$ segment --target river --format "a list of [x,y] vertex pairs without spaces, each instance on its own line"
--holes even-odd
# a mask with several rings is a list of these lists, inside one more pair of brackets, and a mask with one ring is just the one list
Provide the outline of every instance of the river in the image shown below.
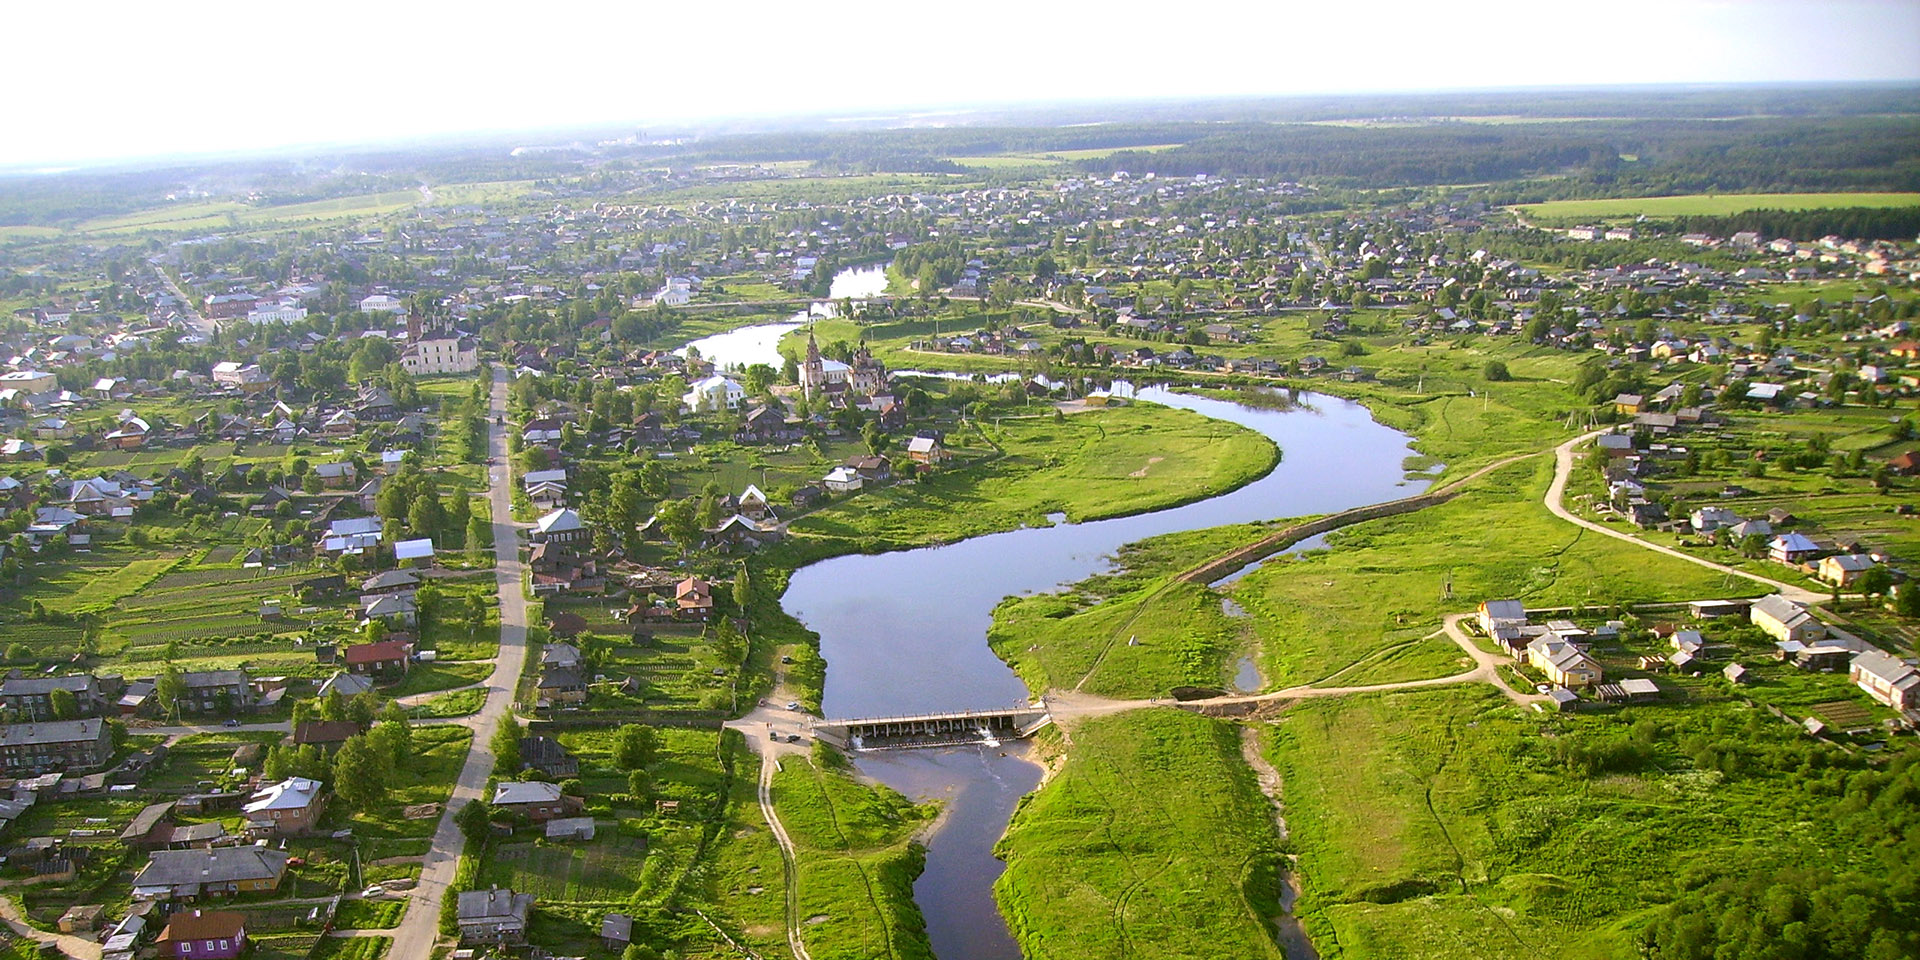
[[[818,562],[793,573],[782,606],[819,635],[827,670],[822,712],[837,719],[1014,706],[1029,702],[1025,685],[989,648],[985,637],[994,607],[1006,596],[1051,591],[1109,569],[1120,546],[1155,535],[1235,523],[1328,513],[1418,493],[1428,482],[1404,480],[1403,463],[1414,454],[1409,437],[1374,421],[1364,406],[1342,398],[1306,393],[1286,409],[1259,408],[1152,387],[1137,390],[1136,399],[1186,409],[1253,429],[1279,445],[1283,459],[1269,475],[1227,494],[1172,509],[1100,521],[1013,530],[942,546],[874,555],[849,555]],[[914,887],[934,952],[942,960],[1019,960],[1021,955],[993,901],[992,888],[1005,866],[991,855],[1020,798],[1036,788],[1042,771],[1026,760],[1024,743],[986,746],[862,753],[855,758],[859,771],[918,800],[939,799],[946,803],[942,824],[927,841],[926,869]],[[781,362],[772,346],[798,322],[733,330],[727,363]],[[884,270],[864,269],[864,289],[872,294],[884,286]],[[1289,958],[1312,954],[1310,945],[1302,951],[1285,929]],[[1252,684],[1257,677],[1243,668],[1236,679]]]
[[836,273],[831,283],[829,300],[813,302],[808,310],[795,313],[787,321],[752,325],[694,340],[673,352],[683,356],[691,349],[721,369],[742,369],[751,364],[764,363],[778,370],[784,362],[778,351],[778,344],[788,333],[801,327],[812,317],[831,317],[836,315],[839,301],[869,299],[883,293],[888,282],[884,265],[846,268]]
[[[1280,445],[1284,459],[1268,476],[1228,494],[1178,508],[1117,519],[1009,531],[938,547],[874,555],[850,555],[823,561],[794,572],[782,606],[821,636],[821,651],[828,663],[823,711],[829,718],[880,716],[1009,706],[1028,702],[1026,687],[985,642],[992,610],[1007,595],[1050,591],[1110,568],[1112,555],[1124,544],[1164,533],[1242,522],[1331,512],[1417,493],[1426,481],[1403,482],[1403,462],[1412,452],[1407,437],[1374,421],[1363,407],[1344,399],[1308,394],[1290,411],[1261,409],[1149,387],[1137,396],[1254,428]],[[1021,956],[993,902],[992,886],[1005,867],[991,854],[1021,796],[1038,784],[1039,770],[1021,761],[1022,749],[963,748],[863,753],[855,761],[861,772],[916,799],[942,799],[948,806],[947,820],[929,841],[925,871],[914,887],[935,954],[943,960],[1017,960]]]

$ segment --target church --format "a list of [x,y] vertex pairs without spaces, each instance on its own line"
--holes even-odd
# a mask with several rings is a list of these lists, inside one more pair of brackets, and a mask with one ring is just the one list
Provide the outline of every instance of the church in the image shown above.
[[852,365],[821,356],[815,337],[810,330],[805,361],[800,366],[799,377],[804,396],[811,401],[820,397],[843,400],[850,396],[871,396],[885,389],[887,378],[884,366],[874,359],[864,346],[854,354]]

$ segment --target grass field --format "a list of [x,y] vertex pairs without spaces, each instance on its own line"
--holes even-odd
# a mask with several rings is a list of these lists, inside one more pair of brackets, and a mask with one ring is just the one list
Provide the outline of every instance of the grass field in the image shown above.
[[430,837],[438,823],[438,817],[409,820],[402,817],[404,806],[447,802],[471,743],[472,731],[460,726],[442,725],[438,726],[415,726],[412,731],[413,761],[389,772],[387,799],[375,811],[357,813],[338,818],[361,840],[375,840]]
[[633,878],[641,874],[647,848],[645,839],[613,824],[602,824],[593,841],[562,843],[541,840],[498,844],[489,855],[486,879],[519,892],[533,893],[540,901],[559,900],[573,902],[623,902],[634,892]]
[[1026,957],[1039,960],[1097,957],[1209,958],[1280,958],[1266,920],[1277,912],[1279,843],[1269,808],[1241,754],[1234,726],[1174,710],[1151,710],[1090,720],[1072,730],[1072,745],[1062,769],[1019,809],[997,851],[1008,864],[995,889],[996,897]]
[[1049,416],[1005,420],[984,428],[988,438],[1006,454],[988,467],[944,471],[920,482],[881,488],[832,504],[794,522],[791,529],[802,538],[852,540],[903,545],[952,540],[1024,524],[1043,524],[1048,513],[1063,513],[1074,522],[1147,511],[1207,497],[1243,485],[1270,470],[1278,455],[1272,443],[1251,430],[1194,414],[1146,403],[1055,420]]
[[1783,194],[1712,194],[1659,197],[1552,201],[1521,205],[1515,208],[1531,216],[1552,220],[1617,218],[1644,215],[1650,217],[1692,216],[1726,216],[1759,209],[1792,210],[1811,210],[1856,207],[1903,207],[1920,205],[1920,193],[1787,193]]
[[1183,145],[1178,143],[1134,146],[973,156],[956,156],[944,158],[961,166],[983,169],[1000,169],[1037,166],[1046,167],[1074,161],[1104,158],[1123,151],[1158,152],[1174,149]]
[[[1696,702],[1587,716],[1526,715],[1483,687],[1303,702],[1279,718],[1270,753],[1285,782],[1285,799],[1306,886],[1299,908],[1325,957],[1380,958],[1638,957],[1629,932],[1651,907],[1744,858],[1776,865],[1848,861],[1865,855],[1865,843],[1834,823],[1844,770],[1863,765],[1761,711],[1715,697],[1709,685],[1687,691]],[[1605,754],[1598,769],[1565,758]],[[1728,750],[1746,759],[1728,764]],[[1676,817],[1692,826],[1673,830]]]
[[867,960],[871,958],[920,958],[928,955],[918,909],[912,903],[911,881],[920,872],[921,852],[910,840],[934,813],[931,807],[918,806],[885,787],[869,787],[854,779],[837,754],[818,746],[813,761],[789,759],[773,781],[773,802],[798,851],[800,914],[807,919],[806,940],[809,953],[821,960]]

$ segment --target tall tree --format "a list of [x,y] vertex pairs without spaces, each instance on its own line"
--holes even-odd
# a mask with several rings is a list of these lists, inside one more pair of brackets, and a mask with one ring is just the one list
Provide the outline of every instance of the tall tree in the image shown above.
[[387,792],[386,773],[388,761],[364,734],[348,738],[339,749],[333,760],[333,786],[336,796],[351,809],[364,811],[370,809],[385,797]]

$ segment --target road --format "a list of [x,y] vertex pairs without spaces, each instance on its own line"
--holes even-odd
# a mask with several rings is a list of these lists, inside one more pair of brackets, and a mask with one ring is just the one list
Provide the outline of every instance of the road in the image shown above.
[[181,301],[181,309],[194,331],[202,336],[211,337],[216,330],[216,323],[202,314],[195,303],[175,282],[170,274],[157,263],[152,263],[154,269],[160,280]]
[[1564,494],[1573,468],[1575,448],[1609,431],[1599,430],[1576,437],[1555,448],[1555,473],[1544,498],[1544,504],[1550,512],[1561,519],[1589,530],[1682,560],[1765,585],[1796,602],[1811,605],[1821,603],[1828,599],[1825,595],[1707,560],[1612,529],[1606,526],[1574,515],[1564,507]]
[[[397,960],[417,960],[431,956],[437,938],[441,903],[453,882],[464,841],[454,815],[466,803],[478,799],[495,765],[489,742],[494,728],[508,710],[527,657],[527,604],[521,588],[524,567],[520,559],[520,530],[512,523],[511,479],[505,429],[496,423],[489,428],[489,452],[503,466],[488,473],[500,615],[500,642],[494,670],[486,682],[489,694],[483,707],[470,721],[476,736],[436,831],[405,917],[394,933],[394,944],[389,955]],[[495,367],[489,418],[499,421],[505,414],[508,381],[505,369]]]
[[52,943],[64,956],[78,960],[100,960],[103,951],[101,944],[75,936],[42,931],[27,924],[11,897],[0,896],[0,918],[18,936],[43,944]]
[[[749,746],[761,759],[758,787],[758,800],[763,816],[781,852],[784,872],[785,920],[788,945],[796,960],[811,960],[803,941],[795,848],[772,803],[771,788],[774,774],[780,767],[783,756],[808,763],[813,715],[782,709],[773,704],[791,702],[791,694],[785,687],[785,674],[776,677],[775,689],[769,700],[764,700],[752,711],[738,719],[726,722],[725,726],[740,732]],[[798,743],[788,739],[795,736],[800,738]]]
[[1366,685],[1332,686],[1301,685],[1263,694],[1233,695],[1186,701],[1161,700],[1116,700],[1074,691],[1052,690],[1045,696],[1044,703],[1057,723],[1157,706],[1197,708],[1248,705],[1302,699],[1397,691],[1475,683],[1489,683],[1517,705],[1524,706],[1545,702],[1547,697],[1515,690],[1499,673],[1497,668],[1509,661],[1501,655],[1482,649],[1460,627],[1461,622],[1474,615],[1463,613],[1446,616],[1443,631],[1476,665],[1473,669],[1441,677]]

